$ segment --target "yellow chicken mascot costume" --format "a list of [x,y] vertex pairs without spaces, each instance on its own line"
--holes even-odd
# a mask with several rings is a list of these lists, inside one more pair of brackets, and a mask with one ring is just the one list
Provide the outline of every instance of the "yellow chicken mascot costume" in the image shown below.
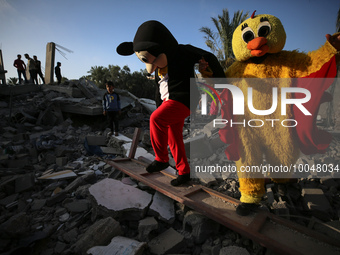
[[[320,85],[294,85],[307,88],[311,93],[311,98],[305,106],[312,116],[306,116],[296,107],[287,107],[285,116],[281,115],[281,99],[280,92],[283,87],[293,87],[292,82],[287,82],[288,79],[280,79],[280,83],[270,86],[269,82],[251,84],[247,82],[239,82],[236,86],[241,89],[245,98],[247,98],[248,88],[252,87],[253,108],[263,110],[271,108],[273,101],[273,86],[278,87],[277,109],[268,116],[256,115],[245,106],[244,115],[236,116],[231,113],[232,107],[230,103],[233,99],[228,89],[224,89],[221,95],[223,99],[222,114],[223,119],[232,118],[237,123],[248,123],[248,121],[259,121],[266,124],[260,127],[237,125],[233,127],[226,126],[219,131],[221,140],[229,145],[225,151],[228,158],[235,161],[237,166],[241,195],[240,204],[235,211],[240,215],[247,215],[258,207],[260,201],[265,192],[264,177],[260,177],[241,171],[242,167],[264,165],[263,161],[264,157],[267,164],[274,166],[288,166],[295,163],[301,150],[304,154],[324,153],[332,139],[329,133],[317,129],[315,124],[317,112],[321,103],[327,100],[326,90],[330,85],[329,81]],[[227,78],[300,78],[304,77],[313,78],[336,77],[336,65],[335,56],[339,54],[340,46],[340,33],[333,35],[326,35],[327,40],[323,46],[317,50],[306,54],[295,51],[286,51],[282,50],[285,44],[286,34],[283,26],[277,17],[265,14],[259,15],[254,14],[237,27],[233,35],[232,43],[233,51],[237,61],[227,69],[226,74]],[[289,119],[299,119],[298,124],[293,128],[277,124],[273,128],[273,123],[268,123],[267,119],[274,119],[276,124]],[[279,178],[273,180],[278,183],[287,182],[288,179]]]

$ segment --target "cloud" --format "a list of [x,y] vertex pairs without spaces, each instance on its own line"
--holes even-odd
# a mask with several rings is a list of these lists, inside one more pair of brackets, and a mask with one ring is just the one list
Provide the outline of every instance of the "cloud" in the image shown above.
[[1,16],[3,14],[7,14],[8,16],[8,12],[9,13],[15,12],[15,9],[6,1],[8,0],[0,0],[0,12]]

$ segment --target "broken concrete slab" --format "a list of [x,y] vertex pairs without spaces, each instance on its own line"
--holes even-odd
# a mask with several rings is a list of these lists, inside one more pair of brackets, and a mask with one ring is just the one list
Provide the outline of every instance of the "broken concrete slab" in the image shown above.
[[90,98],[95,98],[95,96],[86,86],[86,84],[76,82],[72,83],[75,84],[75,85],[87,98],[92,99]]
[[174,201],[170,198],[161,193],[156,191],[155,195],[154,193],[152,204],[150,206],[148,214],[157,216],[162,220],[166,222],[171,224],[174,222],[175,218],[175,214]]
[[138,102],[150,113],[151,113],[157,109],[155,101],[150,99],[144,98],[139,98]]
[[122,148],[117,148],[107,147],[101,146],[100,148],[104,154],[120,155],[123,155],[123,153],[121,149]]
[[151,203],[152,195],[146,192],[134,187],[124,184],[120,181],[112,179],[105,179],[91,186],[89,189],[90,194],[92,195],[96,203],[101,206],[114,216],[121,218],[125,218],[131,220],[137,220],[143,218],[150,203]]
[[182,235],[172,228],[170,228],[158,236],[151,240],[148,244],[151,253],[155,255],[160,255],[172,253],[179,253],[183,252],[186,247],[186,242],[185,244],[184,236]]
[[92,170],[91,172],[78,177],[67,186],[66,186],[64,190],[67,192],[70,192],[75,190],[80,186],[85,184],[89,181],[90,183],[92,179],[96,178]]
[[0,225],[0,236],[1,236],[6,239],[13,237],[19,238],[18,237],[22,236],[28,232],[30,228],[30,219],[28,215],[24,212],[23,212],[16,214]]
[[18,199],[19,194],[15,193],[0,200],[0,205],[5,206],[6,206],[14,202]]
[[93,247],[87,251],[87,254],[98,255],[108,255],[115,254],[134,255],[142,255],[144,251],[146,245],[147,244],[143,242],[139,242],[133,239],[131,239],[121,236],[115,236],[111,241],[109,245],[105,246],[97,246]]
[[38,178],[38,179],[43,180],[53,180],[60,179],[73,178],[77,177],[77,173],[76,175],[72,170],[63,170],[65,171],[60,171],[46,174],[39,177]]
[[46,199],[34,199],[31,205],[31,211],[38,211],[42,209],[45,205],[46,203]]
[[69,212],[76,213],[88,211],[91,207],[90,201],[89,201],[85,199],[73,200],[69,200],[68,198],[68,201],[64,201],[64,206]]
[[17,86],[7,85],[1,86],[0,95],[12,95],[12,96],[16,95],[27,94],[27,93],[39,91],[41,88],[40,86],[33,84],[26,84],[24,85],[15,85]]
[[18,193],[28,190],[34,187],[35,183],[35,177],[34,173],[31,173],[21,176],[18,177],[15,182],[15,192]]
[[148,217],[139,221],[138,230],[138,240],[143,241],[150,241],[150,240],[152,233],[157,231],[159,227],[159,225],[157,221],[156,221],[154,217]]
[[[246,248],[235,246],[227,246],[229,247],[224,247],[220,250],[219,255],[226,255],[230,254],[237,255],[250,255],[250,254]],[[267,252],[266,254],[268,254]]]
[[122,235],[123,233],[119,223],[111,217],[107,217],[96,222],[91,226],[87,230],[80,238],[70,249],[74,251],[78,254],[87,254],[87,251],[92,247],[96,246],[107,245],[114,237]]
[[194,243],[201,244],[206,241],[208,237],[213,235],[217,233],[220,225],[216,222],[208,218],[204,215],[200,213],[193,211],[188,211],[184,217],[183,224],[183,229],[189,232],[190,232],[191,229],[191,234],[194,239]]
[[43,90],[50,91],[54,91],[66,94],[67,95],[74,98],[83,98],[84,96],[82,92],[77,88],[76,88],[69,86],[58,86],[43,84],[42,87]]

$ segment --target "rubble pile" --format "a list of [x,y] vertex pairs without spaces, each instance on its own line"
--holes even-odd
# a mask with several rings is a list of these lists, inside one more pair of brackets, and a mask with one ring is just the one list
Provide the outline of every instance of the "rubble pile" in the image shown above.
[[[106,159],[118,157],[126,157],[135,127],[141,127],[144,132],[139,146],[151,152],[147,123],[154,104],[150,101],[138,99],[127,93],[121,121],[122,130],[118,137],[108,137],[101,118],[69,115],[62,111],[63,104],[68,104],[73,100],[73,107],[79,108],[79,104],[100,107],[100,93],[89,88],[90,94],[83,100],[66,93],[49,89],[43,89],[32,93],[0,98],[0,178],[0,254],[39,254],[43,255],[62,254],[109,254],[109,250],[120,254],[188,254],[215,255],[232,254],[266,254],[265,248],[179,203],[127,176],[107,163]],[[266,184],[267,194],[263,201],[263,208],[329,235],[339,237],[339,211],[340,207],[339,188],[340,183],[338,179],[325,179],[314,176],[302,179],[288,186],[288,195],[280,196],[278,187],[271,183]],[[236,176],[223,177],[213,176],[213,178],[199,180],[202,184],[233,197],[239,198],[238,184]],[[301,158],[302,161],[335,163],[340,161],[340,142],[338,138],[333,141],[328,154]],[[215,139],[214,134],[207,135],[194,130],[190,132],[186,122],[185,136],[187,146],[195,140],[201,142],[205,139]],[[200,160],[217,160],[228,163],[222,153],[207,153]],[[209,141],[209,148],[214,152],[214,146],[221,146],[218,141]]]

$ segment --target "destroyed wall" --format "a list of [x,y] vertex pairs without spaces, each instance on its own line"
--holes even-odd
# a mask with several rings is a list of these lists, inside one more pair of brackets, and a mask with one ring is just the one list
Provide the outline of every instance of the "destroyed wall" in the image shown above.
[[[145,134],[137,151],[151,151],[148,135],[148,118],[153,106],[152,102],[135,98],[127,92],[122,92],[127,98],[124,114],[121,121],[122,131],[118,137],[106,137],[105,130],[97,128],[90,116],[71,113],[81,117],[75,121],[67,117],[62,107],[69,104],[71,109],[84,107],[90,113],[101,106],[97,92],[86,86],[94,97],[87,93],[88,97],[79,90],[75,92],[68,87],[77,87],[72,80],[64,89],[74,94],[57,91],[61,87],[41,89],[22,95],[2,96],[0,102],[0,147],[0,252],[6,254],[100,254],[113,250],[117,252],[121,249],[129,250],[130,254],[200,254],[204,255],[240,253],[245,254],[266,254],[266,248],[222,226],[185,206],[170,199],[141,183],[126,176],[106,163],[106,159],[126,156],[131,145],[131,140],[135,126],[142,127]],[[267,193],[263,201],[263,207],[279,215],[285,215],[298,223],[339,239],[339,215],[340,205],[339,190],[340,184],[338,179],[324,179],[313,176],[292,184],[287,200],[278,194],[277,187],[269,183],[266,188]],[[235,198],[239,197],[237,178],[216,179],[203,184]],[[340,155],[339,140],[336,136],[330,148],[325,155],[316,155],[300,158],[304,162],[339,162]],[[213,152],[218,144],[208,140],[215,137],[214,132],[207,134],[184,129],[187,145],[194,138],[199,145],[205,138]],[[212,153],[207,153],[197,160],[210,161]],[[219,160],[226,161],[222,153]]]
[[[187,254],[200,253],[204,250],[209,255],[211,249],[219,250],[224,244],[232,244],[246,242],[242,237],[224,229],[223,236],[211,238],[217,234],[216,224],[211,228],[212,221],[208,221],[204,216],[192,212],[184,206],[127,177],[106,163],[103,157],[93,154],[90,146],[100,146],[108,158],[124,154],[128,149],[126,141],[132,142],[125,136],[107,138],[101,130],[95,130],[87,124],[75,128],[71,119],[61,120],[58,116],[59,112],[50,112],[55,116],[50,119],[45,111],[51,103],[51,99],[60,97],[69,98],[64,94],[53,91],[40,91],[13,97],[11,111],[9,106],[10,101],[3,97],[0,104],[1,139],[0,204],[1,215],[0,220],[0,252],[8,254],[97,254],[110,250],[129,250],[131,254],[161,254],[168,253]],[[193,238],[188,231],[182,230],[183,221],[196,231]],[[105,150],[114,149],[118,143],[119,147],[126,147],[125,151],[114,150],[114,155]],[[260,245],[254,245],[260,251],[264,250]],[[129,127],[124,134],[131,136]],[[253,246],[248,239],[247,246]],[[120,203],[114,203],[116,197]]]

